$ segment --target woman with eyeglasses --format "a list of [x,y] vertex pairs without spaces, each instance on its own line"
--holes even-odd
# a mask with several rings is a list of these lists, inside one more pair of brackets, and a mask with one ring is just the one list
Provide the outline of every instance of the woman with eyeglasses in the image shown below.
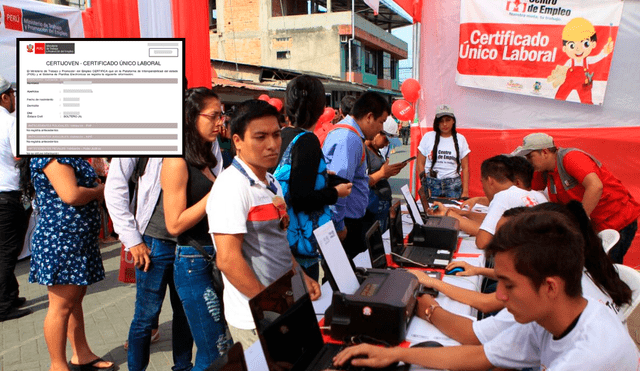
[[211,188],[217,177],[218,161],[213,152],[213,144],[223,128],[222,107],[218,97],[211,89],[200,87],[187,90],[185,102],[185,158],[165,158],[162,165],[161,180],[164,212],[167,231],[177,237],[176,256],[174,264],[174,280],[176,289],[184,308],[197,350],[195,364],[193,370],[203,370],[228,349],[230,341],[222,309],[221,292],[215,289],[212,263],[215,253],[209,233],[205,208]]

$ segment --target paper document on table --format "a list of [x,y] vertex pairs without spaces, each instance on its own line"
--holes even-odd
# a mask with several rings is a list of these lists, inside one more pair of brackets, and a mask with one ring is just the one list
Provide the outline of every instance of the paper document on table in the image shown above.
[[333,222],[331,221],[314,230],[314,234],[331,273],[332,274],[340,292],[347,294],[353,294],[358,289],[360,285],[355,274],[335,229]]
[[460,345],[460,343],[450,338],[444,334],[433,325],[422,319],[416,316],[412,319],[407,332],[406,340],[413,344],[428,341],[436,341],[440,343],[444,346],[453,346]]
[[268,365],[261,345],[260,340],[256,340],[245,352],[245,358],[247,365],[248,370],[252,371],[255,370],[268,370]]

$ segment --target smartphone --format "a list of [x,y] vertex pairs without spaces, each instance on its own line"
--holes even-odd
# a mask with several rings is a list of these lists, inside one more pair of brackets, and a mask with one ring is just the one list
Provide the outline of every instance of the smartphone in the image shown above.
[[416,159],[416,156],[413,156],[403,161],[402,162],[402,163],[406,163]]
[[328,179],[327,183],[328,187],[335,187],[335,186],[340,184],[349,183],[349,180],[346,179],[341,177],[334,174],[328,174]]

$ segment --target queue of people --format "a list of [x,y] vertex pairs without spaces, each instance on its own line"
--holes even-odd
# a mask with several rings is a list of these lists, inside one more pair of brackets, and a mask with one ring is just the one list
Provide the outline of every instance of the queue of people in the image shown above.
[[[318,79],[304,74],[288,82],[284,109],[286,128],[277,109],[265,101],[249,99],[226,114],[218,96],[209,88],[191,88],[185,92],[185,156],[181,158],[113,158],[104,184],[85,158],[42,157],[20,160],[22,173],[15,165],[15,137],[1,144],[5,174],[0,192],[2,217],[16,220],[25,216],[4,206],[15,204],[22,193],[35,197],[41,215],[34,233],[29,281],[48,287],[49,307],[43,328],[53,370],[109,371],[118,367],[92,352],[85,335],[82,305],[88,286],[105,278],[99,247],[100,205],[104,200],[118,237],[133,257],[136,268],[136,303],[127,341],[129,370],[145,370],[149,363],[150,345],[168,287],[173,314],[172,343],[174,370],[204,370],[236,342],[247,348],[259,339],[247,301],[288,271],[301,266],[312,301],[320,297],[318,244],[311,232],[331,219],[350,259],[366,249],[364,234],[377,219],[383,227],[387,224],[392,192],[388,179],[398,174],[407,163],[391,164],[381,151],[405,126],[388,120],[391,111],[387,100],[373,91],[343,100],[339,111],[343,118],[319,138],[313,130],[324,109],[324,88]],[[419,298],[418,315],[464,345],[443,350],[382,348],[365,345],[348,348],[335,358],[335,365],[382,366],[399,361],[437,368],[544,367],[559,370],[567,364],[608,365],[609,360],[621,370],[638,368],[638,352],[616,315],[620,306],[630,301],[631,291],[618,277],[612,262],[620,262],[635,236],[640,207],[623,185],[596,159],[583,151],[556,147],[552,137],[539,133],[527,136],[511,156],[501,155],[483,160],[480,180],[486,197],[467,199],[460,208],[448,208],[436,201],[437,209],[428,212],[458,218],[462,230],[476,237],[476,244],[495,260],[494,269],[466,266],[463,275],[478,273],[497,280],[497,293],[472,293],[432,279],[420,272],[413,272],[424,286],[435,287],[452,298],[497,316],[473,323],[446,311],[432,297]],[[430,197],[465,199],[469,197],[469,143],[457,131],[454,110],[448,105],[437,106],[432,131],[424,135],[418,147],[416,174],[422,181],[424,206]],[[21,310],[17,284],[3,264],[0,268],[0,321],[18,318],[31,312]],[[8,115],[15,107],[15,99],[5,80],[0,78],[0,119],[14,125]],[[606,228],[620,230],[621,240],[607,257],[595,232]],[[234,152],[225,169],[217,137],[227,136]],[[488,213],[475,213],[469,209],[476,204],[488,205]],[[67,339],[73,351],[70,361],[66,357]],[[15,242],[5,231],[0,240]],[[599,330],[598,321],[607,324],[607,331]],[[607,346],[597,347],[600,339],[607,339]]]

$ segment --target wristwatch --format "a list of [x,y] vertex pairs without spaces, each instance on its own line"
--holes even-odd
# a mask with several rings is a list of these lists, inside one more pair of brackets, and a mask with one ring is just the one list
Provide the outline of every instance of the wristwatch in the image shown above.
[[425,311],[425,318],[427,322],[432,323],[431,318],[436,308],[438,308],[441,306],[437,303],[430,305]]

